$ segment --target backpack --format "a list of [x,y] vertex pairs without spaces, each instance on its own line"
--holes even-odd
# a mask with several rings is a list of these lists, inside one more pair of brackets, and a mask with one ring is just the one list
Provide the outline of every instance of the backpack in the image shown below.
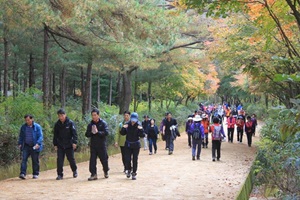
[[194,139],[201,139],[201,131],[200,130],[201,124],[199,123],[200,124],[196,123],[195,122],[194,126],[195,124],[194,129],[192,133],[193,140]]
[[222,140],[221,130],[221,126],[217,126],[213,125],[214,126],[213,135],[212,133],[213,140]]

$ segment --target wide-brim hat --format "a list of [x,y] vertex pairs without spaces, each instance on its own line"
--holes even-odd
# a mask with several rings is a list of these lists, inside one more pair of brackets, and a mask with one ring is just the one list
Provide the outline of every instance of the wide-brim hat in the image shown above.
[[201,115],[196,115],[193,119],[193,121],[197,122],[202,120],[203,119],[199,116]]
[[188,120],[193,120],[193,118],[192,117],[188,117]]

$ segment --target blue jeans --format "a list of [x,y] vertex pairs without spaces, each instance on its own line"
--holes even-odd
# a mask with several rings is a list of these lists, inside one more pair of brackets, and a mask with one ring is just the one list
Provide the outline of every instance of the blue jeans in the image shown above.
[[20,174],[22,174],[26,175],[27,167],[27,165],[28,157],[31,156],[32,162],[33,175],[39,175],[39,152],[34,151],[32,147],[25,144],[24,148],[23,149],[22,155],[21,172]]
[[195,157],[196,155],[196,148],[197,150],[197,158],[200,158],[201,149],[201,145],[202,141],[201,139],[192,139],[192,156]]
[[173,151],[174,151],[174,141],[171,136],[172,135],[166,135],[166,143],[168,146],[170,152]]
[[152,152],[152,144],[154,146],[154,150],[157,151],[157,139],[153,138],[148,138],[149,142],[149,150],[151,154]]

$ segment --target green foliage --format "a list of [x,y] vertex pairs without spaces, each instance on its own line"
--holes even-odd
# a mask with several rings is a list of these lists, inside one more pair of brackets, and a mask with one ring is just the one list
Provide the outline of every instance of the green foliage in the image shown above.
[[262,138],[259,145],[259,149],[255,166],[255,171],[258,185],[264,184],[268,188],[275,188],[279,191],[275,194],[278,198],[295,199],[300,198],[300,157],[299,159],[300,151],[300,125],[299,109],[283,109],[281,110],[275,110],[274,117],[270,117],[267,121],[261,132],[261,136]]
[[257,118],[260,119],[266,119],[268,117],[268,113],[266,107],[261,104],[249,104],[245,109],[247,113],[247,114],[252,115],[252,114],[256,114]]

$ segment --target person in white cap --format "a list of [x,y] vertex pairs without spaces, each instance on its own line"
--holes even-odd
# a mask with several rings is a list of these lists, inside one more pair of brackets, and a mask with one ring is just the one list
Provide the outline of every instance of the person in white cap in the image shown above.
[[190,128],[193,122],[193,117],[191,116],[189,116],[187,122],[186,121],[186,126],[185,130],[188,136],[188,145],[191,149],[192,146],[191,141],[191,137]]
[[[197,157],[197,160],[200,160],[201,148],[202,141],[204,138],[204,128],[201,123],[202,117],[201,119],[200,115],[196,115],[193,119],[194,122],[193,123],[191,126],[190,130],[192,137],[192,160],[195,160],[195,156],[198,156]],[[197,151],[197,155],[196,155],[196,149]]]

